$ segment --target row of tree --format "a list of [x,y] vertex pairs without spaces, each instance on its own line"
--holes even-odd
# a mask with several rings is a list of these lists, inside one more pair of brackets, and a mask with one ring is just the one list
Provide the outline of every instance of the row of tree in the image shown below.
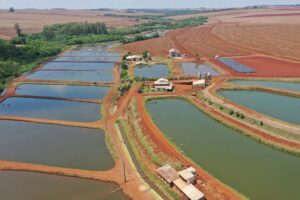
[[48,39],[50,39],[54,38],[56,34],[73,35],[80,35],[99,34],[107,34],[108,32],[105,24],[103,23],[90,23],[84,22],[86,23],[74,23],[60,24],[49,26],[44,27],[42,34]]

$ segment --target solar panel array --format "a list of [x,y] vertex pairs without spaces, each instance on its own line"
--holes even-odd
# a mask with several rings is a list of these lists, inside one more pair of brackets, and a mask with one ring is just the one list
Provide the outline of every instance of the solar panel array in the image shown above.
[[222,63],[234,70],[241,73],[251,73],[255,72],[255,70],[246,65],[240,63],[232,59],[228,58],[219,58],[218,60]]

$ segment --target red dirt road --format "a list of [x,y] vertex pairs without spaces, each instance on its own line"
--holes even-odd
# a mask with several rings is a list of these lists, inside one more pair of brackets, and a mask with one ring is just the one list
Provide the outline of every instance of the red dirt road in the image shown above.
[[209,199],[216,199],[220,198],[226,200],[242,199],[239,196],[216,179],[211,176],[205,171],[199,167],[193,164],[185,157],[175,149],[163,135],[158,127],[154,125],[151,119],[147,113],[144,106],[144,99],[142,95],[136,95],[138,110],[140,111],[141,119],[141,124],[144,132],[148,134],[155,143],[156,143],[160,150],[176,158],[182,162],[185,166],[189,166],[193,165],[197,170],[198,175],[199,174],[200,178],[204,180],[208,184],[212,185],[214,188],[214,192],[219,194],[206,193],[206,197]]

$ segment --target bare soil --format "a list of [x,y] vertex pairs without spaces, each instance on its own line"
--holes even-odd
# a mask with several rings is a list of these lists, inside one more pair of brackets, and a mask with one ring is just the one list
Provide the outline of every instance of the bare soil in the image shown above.
[[[0,10],[0,38],[8,39],[16,36],[14,28],[14,23],[19,23],[21,28],[24,33],[31,33],[40,32],[44,26],[49,25],[61,23],[76,22],[83,22],[87,21],[91,23],[98,22],[104,22],[109,27],[124,27],[133,25],[137,23],[135,20],[132,20],[125,17],[121,18],[103,16],[108,12],[99,11],[77,10],[33,10],[28,9],[24,10],[16,10],[14,13],[10,13],[6,10]],[[123,15],[122,11],[120,14],[118,15]]]

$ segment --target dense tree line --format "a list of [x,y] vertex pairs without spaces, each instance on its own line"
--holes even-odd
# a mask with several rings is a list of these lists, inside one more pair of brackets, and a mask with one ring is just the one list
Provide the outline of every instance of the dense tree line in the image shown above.
[[26,45],[22,46],[17,46],[8,41],[0,40],[0,92],[2,91],[8,81],[13,78],[18,76],[22,73],[28,71],[37,66],[47,58],[56,55],[61,52],[62,46],[58,44],[51,44],[47,42],[36,40],[38,41],[29,41]]
[[46,26],[43,31],[43,34],[46,38],[51,39],[57,34],[72,35],[79,35],[98,34],[107,34],[108,32],[105,24],[103,23],[89,23],[85,22],[87,23],[75,23],[59,24],[50,26]]

